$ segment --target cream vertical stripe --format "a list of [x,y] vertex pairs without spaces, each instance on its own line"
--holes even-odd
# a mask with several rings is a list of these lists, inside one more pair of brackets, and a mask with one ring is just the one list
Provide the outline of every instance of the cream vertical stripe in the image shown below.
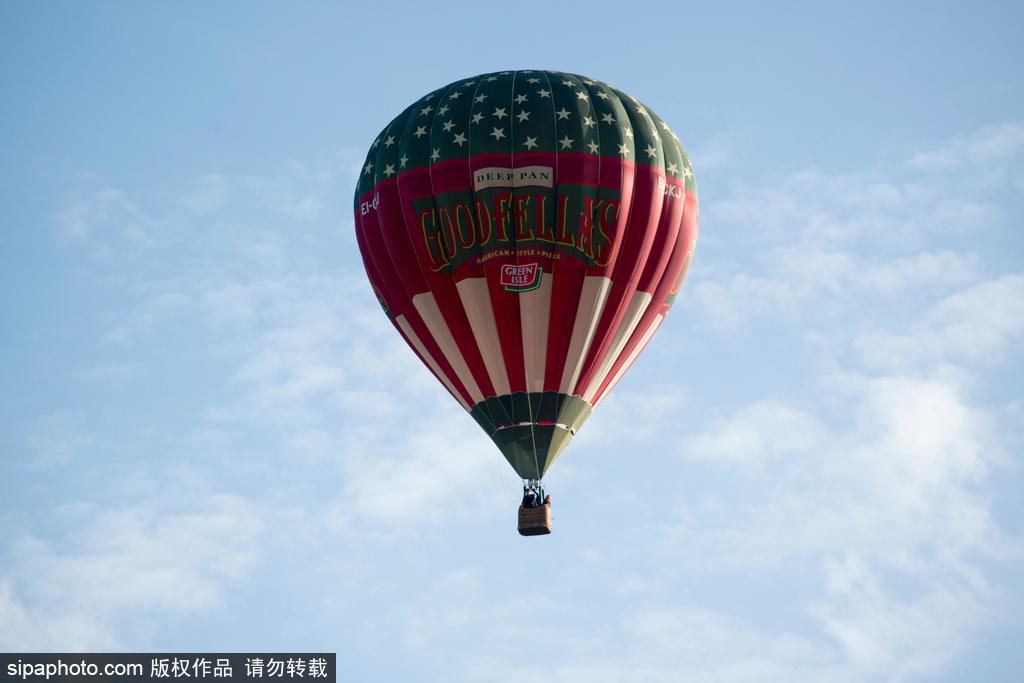
[[592,378],[589,386],[583,396],[586,401],[592,403],[594,396],[624,348],[647,308],[653,297],[651,293],[636,291],[632,297],[629,303],[623,319],[615,333],[610,346]]
[[506,395],[511,393],[508,377],[503,355],[486,278],[468,278],[456,283],[457,288],[489,377],[497,395]]
[[643,334],[639,342],[631,352],[626,359],[604,391],[593,403],[594,408],[600,404],[608,394],[612,387],[614,387],[639,355],[644,349],[664,319],[663,314],[658,314],[655,319]]
[[580,374],[593,337],[611,285],[611,278],[599,276],[587,276],[584,281],[576,313],[573,331],[559,388],[560,393],[572,394]]
[[519,301],[525,373],[525,384],[528,392],[543,392],[548,343],[553,274],[544,274],[539,289],[519,294]]
[[459,379],[466,388],[474,404],[484,399],[483,395],[464,360],[431,292],[426,292],[413,296],[413,303],[425,324]]
[[443,373],[435,360],[427,350],[403,314],[396,318],[396,322],[408,341],[425,360],[435,375],[454,396],[459,403],[468,411],[472,410],[456,389],[449,378]]

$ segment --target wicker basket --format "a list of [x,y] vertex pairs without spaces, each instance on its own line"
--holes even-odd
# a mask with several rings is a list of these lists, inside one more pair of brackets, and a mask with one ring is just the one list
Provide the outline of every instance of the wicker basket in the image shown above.
[[548,503],[535,508],[519,507],[518,518],[518,530],[521,535],[527,536],[551,534],[552,526],[551,505]]

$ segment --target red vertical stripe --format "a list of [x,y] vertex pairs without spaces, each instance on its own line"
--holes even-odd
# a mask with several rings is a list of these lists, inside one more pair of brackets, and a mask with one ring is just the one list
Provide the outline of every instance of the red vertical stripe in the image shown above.
[[[394,321],[400,316],[405,317],[427,351],[452,385],[467,404],[472,405],[473,401],[449,364],[413,305],[402,284],[402,279],[396,270],[383,239],[376,210],[372,210],[365,215],[356,214],[355,219],[357,241],[368,277],[375,291],[389,311],[391,322],[405,339],[405,334]],[[432,373],[430,366],[414,347],[410,340],[405,340]],[[372,200],[372,196],[367,195],[367,200]]]
[[676,202],[680,216],[679,227],[673,244],[667,264],[657,284],[652,301],[617,360],[595,396],[595,403],[601,401],[613,385],[612,381],[635,348],[641,343],[643,334],[653,322],[658,314],[665,315],[671,306],[671,299],[677,293],[685,275],[684,269],[688,264],[688,257],[694,249],[698,232],[698,209],[696,196],[686,192],[684,200]]
[[457,345],[458,349],[479,387],[486,397],[495,394],[453,279],[446,273],[433,271],[431,261],[416,212],[412,200],[423,198],[432,202],[434,195],[427,169],[418,168],[407,171],[399,176],[396,193],[383,193],[386,185],[382,183],[379,207],[385,240],[390,252],[400,255],[400,272],[413,286],[423,288],[409,293],[410,298],[422,292],[431,292]]
[[623,320],[630,300],[637,287],[657,232],[663,201],[663,193],[658,181],[662,177],[661,172],[651,167],[637,166],[635,175],[630,209],[621,240],[621,255],[611,273],[612,285],[582,372],[573,393],[581,394],[585,391],[597,366],[608,351],[616,331]]

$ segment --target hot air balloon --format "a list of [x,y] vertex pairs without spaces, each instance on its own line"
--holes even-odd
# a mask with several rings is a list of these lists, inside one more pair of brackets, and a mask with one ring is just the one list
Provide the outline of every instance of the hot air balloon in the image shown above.
[[[389,319],[418,357],[490,437],[530,491],[543,498],[543,476],[648,343],[675,299],[690,263],[698,231],[697,191],[689,159],[671,128],[635,98],[603,82],[568,73],[524,70],[489,73],[455,81],[419,99],[390,122],[372,143],[355,190],[355,230],[369,282]],[[539,518],[519,524],[521,533],[550,532],[550,505]]]

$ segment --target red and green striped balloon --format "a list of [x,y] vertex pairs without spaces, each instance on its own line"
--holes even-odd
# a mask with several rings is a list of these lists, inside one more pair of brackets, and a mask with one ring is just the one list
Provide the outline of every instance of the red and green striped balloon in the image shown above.
[[671,128],[636,99],[603,82],[567,73],[523,70],[491,73],[457,81],[424,96],[396,117],[371,144],[355,194],[355,230],[369,280],[389,319],[420,359],[485,430],[521,477],[539,480],[653,336],[679,291],[694,249],[698,227],[696,187],[689,159]]

